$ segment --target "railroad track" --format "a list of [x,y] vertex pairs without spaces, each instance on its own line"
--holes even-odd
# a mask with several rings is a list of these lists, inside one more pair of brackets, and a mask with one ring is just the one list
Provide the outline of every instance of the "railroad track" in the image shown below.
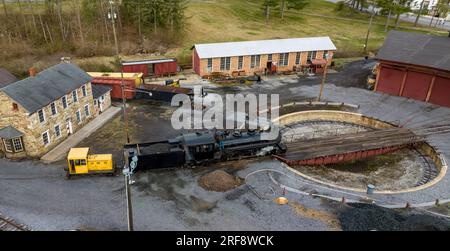
[[0,215],[0,231],[30,231],[32,230],[28,227],[22,224],[17,223],[16,221],[12,219],[1,214]]

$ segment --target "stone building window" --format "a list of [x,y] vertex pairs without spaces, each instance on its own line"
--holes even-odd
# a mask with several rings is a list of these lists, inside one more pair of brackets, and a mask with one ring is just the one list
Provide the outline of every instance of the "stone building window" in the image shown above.
[[61,135],[60,125],[57,125],[54,127],[55,131],[55,135],[58,139]]
[[90,116],[90,112],[89,105],[85,105],[84,108],[85,116],[88,117]]
[[42,109],[38,111],[38,115],[39,121],[40,123],[44,123],[45,121],[45,114],[43,110]]
[[83,85],[82,87],[82,91],[83,97],[86,97],[87,96],[86,85]]
[[3,139],[3,143],[5,147],[5,151],[11,153],[16,152],[14,153],[23,152],[24,150],[22,139],[20,136],[19,138],[9,139]]
[[81,114],[79,109],[76,113],[76,119],[78,124],[80,124],[82,122],[81,118]]
[[49,145],[50,141],[49,132],[47,131],[43,133],[42,136],[43,141],[44,145],[45,146]]
[[73,101],[74,103],[78,102],[77,90],[73,90],[75,91],[72,91],[72,95]]
[[297,51],[296,56],[295,64],[298,65],[300,64],[301,57],[301,53],[299,51],[298,53]]
[[51,113],[53,116],[57,114],[57,110],[56,105],[55,103],[51,103],[50,107],[51,109]]
[[65,110],[68,106],[67,101],[67,100],[66,96],[62,97],[62,105]]

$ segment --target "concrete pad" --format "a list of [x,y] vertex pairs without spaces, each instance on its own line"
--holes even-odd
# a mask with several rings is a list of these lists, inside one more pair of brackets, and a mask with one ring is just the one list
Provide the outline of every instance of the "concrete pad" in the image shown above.
[[112,106],[78,131],[73,134],[49,152],[42,157],[41,156],[41,161],[48,164],[61,160],[64,158],[71,148],[75,147],[78,144],[84,139],[90,136],[94,132],[100,128],[108,121],[121,111],[121,108]]

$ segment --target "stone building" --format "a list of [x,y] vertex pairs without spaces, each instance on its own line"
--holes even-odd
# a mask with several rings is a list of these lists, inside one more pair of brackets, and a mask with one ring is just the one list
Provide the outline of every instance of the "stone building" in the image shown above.
[[96,84],[92,85],[92,89],[94,101],[94,108],[97,115],[101,114],[103,112],[111,106],[111,95],[112,87],[105,85],[94,85]]
[[193,53],[192,58],[194,71],[199,75],[203,77],[215,73],[220,73],[230,75],[250,75],[268,72],[300,71],[307,70],[313,72],[320,72],[327,63],[330,64],[336,48],[329,37],[310,37],[308,38],[298,38],[267,40],[236,42],[205,44],[197,44],[192,47]]
[[92,88],[90,82],[92,78],[76,65],[68,63],[60,63],[37,74],[30,70],[30,77],[8,85],[0,89],[0,151],[9,158],[40,157],[49,151],[96,116]]

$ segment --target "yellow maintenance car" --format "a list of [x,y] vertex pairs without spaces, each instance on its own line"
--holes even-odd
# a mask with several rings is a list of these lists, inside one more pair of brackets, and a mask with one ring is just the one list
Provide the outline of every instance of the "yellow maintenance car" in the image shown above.
[[114,174],[115,171],[112,154],[107,154],[89,155],[89,148],[72,148],[69,153],[67,158],[68,164],[67,173],[67,178],[73,175],[94,174],[99,174],[97,173],[106,174]]

